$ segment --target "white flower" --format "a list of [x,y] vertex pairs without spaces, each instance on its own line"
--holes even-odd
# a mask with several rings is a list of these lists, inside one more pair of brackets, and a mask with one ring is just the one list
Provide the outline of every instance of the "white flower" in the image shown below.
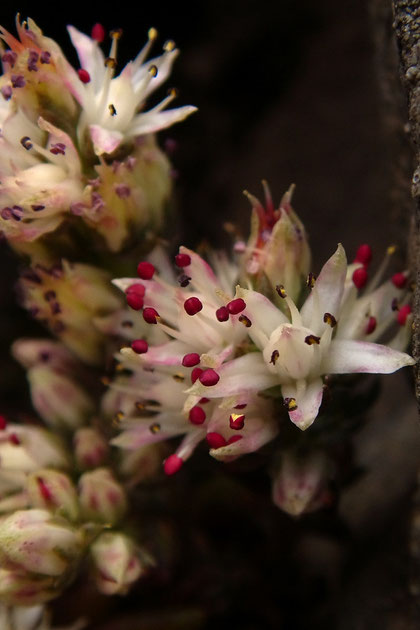
[[[359,279],[364,273],[355,272],[365,268],[359,263],[352,265],[347,274],[347,261],[343,247],[339,245],[334,255],[327,261],[300,311],[280,286],[279,293],[287,303],[290,313],[290,318],[260,293],[238,287],[236,297],[243,299],[246,305],[244,312],[251,324],[246,330],[260,352],[250,353],[225,363],[218,371],[220,381],[205,394],[206,388],[197,381],[190,390],[191,395],[206,395],[210,398],[243,395],[279,385],[291,420],[302,430],[307,429],[313,422],[318,414],[323,395],[323,376],[329,374],[368,373],[391,373],[401,368],[416,363],[410,356],[391,347],[367,341],[369,337],[371,317],[379,317],[378,331],[383,331],[395,317],[393,311],[394,297],[398,300],[403,289],[388,283],[361,298],[357,298],[357,286],[361,286]],[[400,345],[401,338],[407,338],[405,331],[401,337],[400,332],[390,345]],[[401,318],[400,323],[408,327],[410,319]]]
[[117,44],[121,31],[112,31],[111,36],[113,41],[108,58],[104,56],[97,42],[69,25],[68,30],[81,64],[79,75],[75,72],[70,77],[73,94],[82,107],[82,112],[78,127],[78,137],[82,143],[86,130],[90,134],[96,154],[111,153],[125,140],[166,128],[177,122],[181,121],[197,109],[191,105],[169,110],[164,109],[175,97],[176,93],[172,90],[167,98],[147,112],[141,111],[148,96],[164,82],[170,73],[172,65],[178,53],[173,42],[166,42],[164,53],[156,58],[146,61],[150,48],[157,35],[156,29],[150,29],[148,42],[133,61],[129,62],[118,76],[114,77],[116,62]]

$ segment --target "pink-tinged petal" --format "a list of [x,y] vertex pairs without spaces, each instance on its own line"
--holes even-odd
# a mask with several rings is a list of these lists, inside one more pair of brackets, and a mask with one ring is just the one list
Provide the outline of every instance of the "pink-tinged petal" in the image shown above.
[[339,339],[332,341],[329,352],[324,359],[322,365],[322,371],[324,374],[369,373],[378,373],[385,374],[392,373],[405,366],[413,365],[417,362],[409,355],[380,344],[351,340],[343,340]]
[[185,461],[191,456],[197,446],[201,441],[205,439],[206,433],[205,428],[201,427],[195,427],[192,429],[190,429],[183,439],[176,451],[176,455]]
[[124,138],[123,132],[115,131],[110,131],[98,125],[93,124],[89,126],[92,141],[94,146],[95,155],[101,155],[105,153],[111,154],[122,142]]
[[185,106],[165,111],[154,112],[152,110],[143,114],[138,114],[134,119],[127,132],[130,135],[143,135],[156,132],[160,130],[168,128],[174,124],[182,121],[197,110],[197,108],[193,106]]
[[244,313],[248,316],[251,322],[251,326],[247,330],[249,335],[257,346],[261,349],[265,347],[272,332],[282,324],[290,322],[281,310],[274,305],[271,301],[259,292],[238,287],[236,293],[236,297],[244,299],[246,306]]
[[289,416],[291,420],[296,426],[302,430],[306,430],[314,421],[318,414],[319,408],[321,404],[323,395],[323,383],[321,378],[317,378],[312,381],[301,381],[286,385],[282,385],[281,390],[284,399],[294,399],[298,407],[294,410],[289,412]]
[[245,395],[254,392],[262,391],[278,384],[278,377],[269,373],[267,369],[264,361],[260,353],[255,352],[244,355],[221,366],[217,371],[220,377],[219,381],[215,386],[207,387],[201,385],[199,379],[188,391],[189,394],[205,396],[209,398]]
[[122,427],[122,433],[112,440],[110,444],[125,449],[134,450],[143,446],[165,440],[180,435],[185,432],[187,426],[184,418],[179,414],[174,413],[170,414],[165,413],[147,418],[135,419],[130,419],[123,422]]
[[200,256],[193,251],[183,246],[181,246],[179,250],[180,254],[184,254],[189,256],[191,260],[191,264],[185,268],[185,272],[191,279],[191,287],[203,294],[209,296],[213,299],[215,295],[215,290],[220,287],[216,276],[209,264]]
[[150,363],[154,365],[181,366],[183,357],[189,352],[190,348],[185,344],[179,341],[168,341],[170,342],[155,346],[149,346],[148,351],[142,356],[142,360],[146,363]]
[[339,244],[336,251],[330,259],[326,262],[321,271],[310,294],[306,300],[301,310],[301,313],[303,325],[313,330],[314,334],[320,334],[325,327],[323,317],[325,313],[329,313],[338,319],[340,307],[343,295],[345,279],[346,279],[347,263],[346,255],[343,246]]
[[95,89],[102,85],[105,75],[106,70],[105,63],[105,58],[100,48],[96,42],[86,35],[82,33],[72,26],[68,26],[67,29],[73,45],[75,48],[79,58],[81,68],[82,68],[88,71],[93,85]]
[[69,135],[46,120],[39,116],[38,121],[38,125],[40,129],[49,133],[49,145],[57,143],[63,143],[65,146],[65,158],[63,155],[63,167],[68,171],[70,175],[76,176],[80,174],[81,168],[79,155]]

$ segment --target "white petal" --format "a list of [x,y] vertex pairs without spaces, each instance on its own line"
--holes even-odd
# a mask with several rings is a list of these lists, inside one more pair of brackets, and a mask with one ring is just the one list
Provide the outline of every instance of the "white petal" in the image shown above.
[[97,42],[79,31],[74,27],[70,25],[67,28],[69,35],[78,55],[81,67],[89,72],[92,84],[95,90],[102,85],[106,71],[105,62],[105,58]]
[[319,335],[326,325],[323,321],[323,317],[325,313],[331,313],[337,320],[343,294],[347,268],[347,261],[345,252],[343,246],[339,244],[336,251],[323,267],[310,294],[304,304],[301,310],[303,325],[311,329],[315,334]]
[[318,414],[319,408],[321,404],[323,395],[323,383],[321,377],[309,382],[305,381],[282,386],[282,394],[284,398],[295,398],[297,405],[297,410],[289,412],[289,417],[296,426],[302,430],[304,430],[311,426]]
[[261,349],[265,347],[272,332],[282,324],[290,322],[281,310],[274,305],[271,301],[259,292],[238,287],[236,293],[236,297],[243,298],[246,304],[246,310],[244,311],[251,321],[251,327],[247,329],[249,335],[257,346]]
[[405,366],[414,365],[416,361],[409,355],[380,344],[350,340],[332,340],[330,350],[323,362],[322,367],[322,372],[326,374],[365,373],[392,373]]
[[178,122],[182,121],[197,110],[197,108],[193,106],[185,106],[165,111],[157,112],[152,111],[137,115],[133,120],[127,132],[130,135],[142,135],[155,132],[168,127]]
[[91,136],[94,147],[95,155],[101,155],[104,153],[111,153],[120,145],[124,138],[124,135],[118,131],[110,131],[98,125],[93,125],[89,126]]

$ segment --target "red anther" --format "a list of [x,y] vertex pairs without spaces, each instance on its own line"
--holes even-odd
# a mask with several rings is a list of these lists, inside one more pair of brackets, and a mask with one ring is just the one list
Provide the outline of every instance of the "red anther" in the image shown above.
[[366,283],[368,278],[368,274],[365,268],[364,267],[360,267],[354,271],[352,278],[353,282],[356,287],[356,288],[360,289],[364,287]]
[[182,254],[182,253],[175,256],[175,263],[177,267],[182,268],[189,266],[191,263],[191,257],[187,254]]
[[9,442],[14,445],[20,445],[20,443],[21,443],[19,438],[15,433],[11,433],[9,437]]
[[407,279],[404,273],[399,272],[394,274],[391,279],[392,282],[395,287],[401,289],[405,287],[407,282]]
[[142,297],[144,297],[146,290],[146,288],[143,284],[139,283],[135,283],[131,285],[125,290],[125,294],[131,293],[135,293],[141,296]]
[[372,256],[372,251],[371,247],[367,244],[363,244],[361,245],[360,245],[357,251],[354,262],[358,262],[367,265],[371,262]]
[[365,334],[369,334],[373,333],[376,328],[377,324],[377,321],[375,317],[371,316],[370,315],[366,329]]
[[206,414],[204,410],[200,407],[199,406],[195,406],[190,410],[189,415],[189,419],[192,424],[199,425],[203,424],[206,418]]
[[210,399],[205,397],[203,397],[199,400],[199,404],[204,404],[210,401]]
[[137,273],[140,278],[144,280],[150,280],[153,276],[155,272],[155,268],[153,264],[149,262],[145,261],[143,261],[138,264],[137,269]]
[[182,360],[182,365],[185,367],[193,367],[199,364],[200,362],[200,355],[197,353],[189,353],[184,356]]
[[143,311],[143,318],[147,323],[152,324],[157,324],[157,321],[160,317],[158,312],[154,308],[150,307],[146,307]]
[[244,404],[239,404],[234,407],[236,409],[242,409],[246,408],[247,404],[248,403],[242,403]]
[[242,439],[244,437],[241,435],[233,435],[228,439],[227,444],[228,445],[229,445],[238,441]]
[[211,433],[207,433],[206,439],[211,449],[217,449],[227,445],[227,443],[225,439],[221,434],[214,432],[209,432]]
[[200,377],[203,372],[204,371],[200,368],[197,367],[193,369],[191,373],[191,380],[193,384],[194,384],[199,377]]
[[135,353],[140,354],[146,353],[148,350],[148,342],[142,339],[137,339],[132,342],[131,347]]
[[227,308],[230,314],[236,315],[243,311],[246,307],[246,305],[245,301],[241,298],[238,298],[233,300],[227,304]]
[[216,310],[216,317],[220,323],[228,320],[229,318],[229,311],[227,307],[223,306]]
[[397,319],[398,323],[402,326],[405,325],[408,316],[412,311],[411,306],[407,304],[400,308],[398,312]]
[[92,27],[91,34],[91,38],[99,43],[103,43],[105,36],[105,30],[101,23],[97,23]]
[[126,293],[126,301],[127,303],[132,309],[137,311],[142,309],[144,304],[144,298],[139,294],[133,291],[131,291]]
[[81,68],[76,72],[78,72],[78,76],[81,82],[85,84],[89,83],[91,80],[91,78],[89,72],[86,70]]
[[217,384],[220,378],[219,374],[214,370],[210,368],[205,370],[199,375],[199,379],[202,385],[207,386],[213,386]]
[[178,455],[172,454],[165,460],[163,465],[165,474],[170,476],[178,472],[182,466],[184,462]]
[[184,308],[188,315],[192,316],[196,314],[202,310],[203,306],[202,302],[196,297],[191,297],[184,301]]
[[4,430],[7,426],[7,422],[6,418],[2,415],[0,415],[0,430]]
[[37,480],[38,485],[41,495],[45,501],[50,502],[52,499],[52,494],[50,490],[47,486],[45,482],[42,478],[38,477]]
[[229,420],[229,425],[231,429],[235,430],[239,430],[243,428],[244,427],[245,415],[243,414],[231,414]]

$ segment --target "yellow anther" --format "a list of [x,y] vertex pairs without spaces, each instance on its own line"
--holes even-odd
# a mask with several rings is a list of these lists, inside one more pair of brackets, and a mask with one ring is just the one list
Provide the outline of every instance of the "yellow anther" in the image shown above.
[[395,245],[389,245],[387,249],[387,255],[392,255],[396,252],[397,246]]
[[115,40],[119,40],[121,37],[123,33],[122,29],[120,28],[118,29],[113,29],[110,33],[110,37]]
[[329,324],[332,328],[336,326],[337,322],[336,318],[331,314],[327,312],[325,313],[324,314],[323,319],[324,323],[325,323]]
[[152,41],[158,38],[158,31],[153,27],[149,29],[148,34],[148,39]]
[[279,357],[279,352],[278,350],[274,350],[272,353],[270,361],[273,365],[275,365]]
[[320,342],[320,337],[316,336],[311,334],[305,337],[305,343],[309,345],[319,344]]
[[173,40],[170,40],[166,41],[163,47],[164,51],[167,52],[171,52],[175,49],[176,45],[174,41]]
[[115,58],[111,57],[107,57],[109,58],[106,58],[104,63],[105,67],[113,69],[115,68],[117,63]]
[[308,274],[307,281],[307,286],[312,289],[314,287],[316,280],[316,276],[312,272]]
[[183,382],[185,381],[185,377],[184,375],[180,373],[177,373],[173,375],[173,379],[178,382]]
[[108,108],[111,116],[115,116],[117,113],[117,111],[114,105],[113,104],[109,104]]
[[250,319],[246,316],[242,314],[242,315],[239,316],[239,320],[244,326],[248,328],[251,327],[252,323]]
[[160,432],[161,428],[160,424],[158,423],[154,423],[150,425],[149,429],[152,434],[156,434]]
[[178,95],[178,90],[175,88],[170,88],[168,91],[168,96],[172,98],[176,98]]
[[276,285],[276,291],[280,297],[284,299],[285,298],[287,297],[287,294],[283,285]]
[[139,401],[138,400],[135,404],[135,408],[139,411],[143,411],[146,407],[144,403]]
[[156,65],[151,65],[148,70],[149,73],[153,78],[157,76],[158,72],[158,69]]
[[284,398],[284,403],[286,407],[289,412],[294,411],[298,408],[297,402],[295,398],[291,397],[290,398],[286,397],[288,398]]

